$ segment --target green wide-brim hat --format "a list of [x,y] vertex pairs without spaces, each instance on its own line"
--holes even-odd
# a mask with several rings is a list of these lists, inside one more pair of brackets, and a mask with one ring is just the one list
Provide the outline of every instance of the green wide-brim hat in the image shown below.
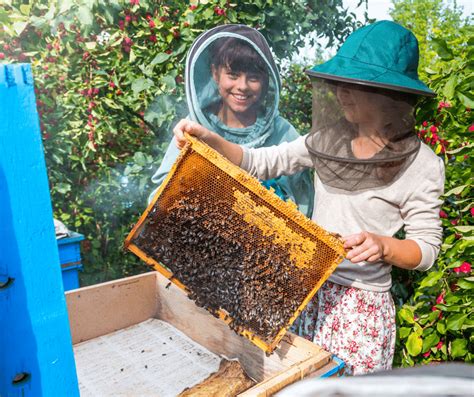
[[420,80],[417,72],[419,56],[418,41],[412,32],[401,26],[391,21],[381,21],[358,29],[349,36],[334,57],[325,63],[316,66],[306,72],[309,76],[399,91],[417,95],[432,96],[437,95]]

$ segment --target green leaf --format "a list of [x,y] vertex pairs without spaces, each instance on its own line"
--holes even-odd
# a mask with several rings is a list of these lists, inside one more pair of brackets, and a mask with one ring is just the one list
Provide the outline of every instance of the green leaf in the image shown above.
[[147,78],[141,78],[134,80],[132,83],[132,89],[135,95],[136,94],[137,94],[144,90],[148,89],[154,85],[152,80]]
[[459,331],[461,328],[468,315],[469,314],[465,314],[459,313],[460,314],[455,314],[451,315],[447,318],[446,323],[447,330],[454,331]]
[[174,77],[170,75],[166,75],[161,78],[161,82],[165,84],[165,85],[169,90],[173,90],[176,86],[176,82]]
[[467,281],[466,279],[460,279],[457,281],[457,285],[461,288],[466,290],[470,290],[474,289],[474,282]]
[[78,12],[78,17],[81,22],[84,26],[88,26],[92,25],[93,21],[93,16],[92,12],[89,7],[83,5],[79,7]]
[[432,333],[423,339],[422,351],[425,352],[429,350],[432,347],[437,344],[440,340],[439,336],[435,333]]
[[214,10],[213,9],[209,7],[203,12],[203,16],[202,14],[204,20],[210,19],[212,18],[214,14]]
[[450,190],[446,193],[445,192],[444,196],[447,197],[454,194],[455,195],[459,194],[469,185],[460,185],[462,186],[458,186]]
[[405,327],[400,327],[399,330],[399,335],[400,339],[405,339],[410,334],[411,330],[411,328]]
[[432,272],[431,272],[421,281],[420,286],[422,288],[426,287],[430,287],[436,285],[438,281],[442,278],[444,272],[440,271],[434,271]]
[[65,194],[71,191],[71,185],[67,183],[59,183],[55,185],[55,187],[56,191],[62,194]]
[[456,74],[452,74],[446,83],[444,87],[443,92],[444,96],[448,99],[452,99],[452,98],[454,94],[457,83],[457,76]]
[[474,226],[458,226],[454,227],[455,230],[461,233],[468,233],[473,231],[474,230]]
[[470,108],[474,108],[474,100],[469,97],[465,94],[460,92],[456,92],[457,96],[462,104],[465,106]]
[[446,333],[446,327],[444,323],[443,322],[439,322],[436,324],[436,328],[439,333],[443,335],[447,334]]
[[463,357],[467,354],[467,340],[463,339],[455,339],[451,344],[450,349],[452,358]]
[[167,61],[171,56],[171,54],[164,53],[160,53],[155,56],[155,58],[151,61],[150,65],[154,65],[163,63]]
[[132,63],[133,63],[136,58],[136,56],[135,51],[131,47],[129,54],[129,62]]
[[438,38],[434,38],[433,40],[432,38],[432,43],[435,50],[438,54],[443,60],[449,60],[453,58],[453,54],[451,50],[448,46],[445,40]]
[[416,356],[420,354],[422,350],[423,343],[421,337],[414,333],[413,333],[408,337],[406,345],[408,353],[412,356]]
[[147,163],[146,164],[146,159],[145,155],[141,152],[136,152],[134,155],[134,160],[137,164],[141,166],[145,166]]
[[96,48],[97,44],[98,43],[94,41],[92,42],[86,42],[85,45],[88,50],[94,50]]
[[23,32],[28,23],[27,21],[18,21],[13,23],[13,28],[16,34],[19,35]]
[[401,308],[398,313],[399,317],[409,324],[415,324],[413,312],[410,310],[406,308]]

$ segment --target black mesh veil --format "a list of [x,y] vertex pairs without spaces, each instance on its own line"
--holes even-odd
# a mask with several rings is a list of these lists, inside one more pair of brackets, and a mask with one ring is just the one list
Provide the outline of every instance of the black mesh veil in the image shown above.
[[313,89],[313,116],[312,129],[306,140],[306,146],[312,158],[316,172],[325,185],[349,191],[354,191],[382,187],[395,181],[411,163],[419,150],[420,142],[414,131],[414,105],[417,99],[412,95],[385,89],[321,79],[312,79]]

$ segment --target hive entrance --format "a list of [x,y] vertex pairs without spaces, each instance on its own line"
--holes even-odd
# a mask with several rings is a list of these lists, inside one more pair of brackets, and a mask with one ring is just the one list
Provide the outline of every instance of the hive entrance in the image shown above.
[[151,204],[127,239],[126,246],[183,288],[196,303],[224,319],[231,328],[247,337],[267,352],[271,352],[302,309],[342,259],[343,251],[341,242],[308,220],[291,205],[283,202],[240,169],[231,164],[202,143],[194,141],[184,150]]

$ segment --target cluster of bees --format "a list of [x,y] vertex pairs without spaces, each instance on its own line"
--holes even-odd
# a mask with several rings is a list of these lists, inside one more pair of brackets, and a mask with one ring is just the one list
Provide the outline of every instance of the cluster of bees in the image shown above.
[[248,330],[266,341],[271,341],[288,322],[310,291],[310,287],[305,285],[305,273],[293,264],[284,248],[275,244],[270,237],[264,235],[257,227],[247,224],[231,208],[231,203],[212,199],[190,188],[185,195],[165,210],[154,209],[145,227],[134,242],[148,255],[165,266],[173,272],[173,276],[188,288],[190,297],[197,305],[205,308],[215,315],[218,309],[224,309],[232,320],[230,327],[236,331]]

